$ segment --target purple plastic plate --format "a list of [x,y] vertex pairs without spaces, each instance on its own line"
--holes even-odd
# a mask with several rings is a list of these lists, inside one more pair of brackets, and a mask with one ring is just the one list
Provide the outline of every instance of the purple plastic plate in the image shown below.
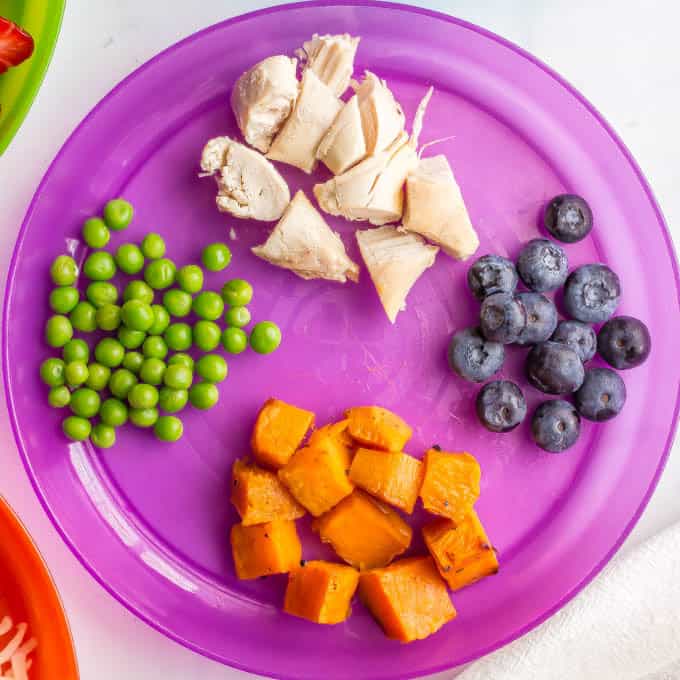
[[[603,567],[629,532],[649,498],[667,457],[677,412],[679,312],[677,267],[664,221],[640,170],[615,134],[583,98],[541,63],[495,35],[451,18],[402,6],[352,3],[282,6],[234,19],[202,31],[157,56],[112,91],[79,126],[52,163],[31,204],[14,253],[4,312],[3,358],[9,405],[18,445],[38,495],[62,536],[92,575],[120,601],[154,627],[192,649],[233,666],[267,675],[302,678],[389,678],[420,675],[467,662],[519,636],[557,610]],[[201,146],[211,136],[237,133],[228,104],[229,87],[243,70],[267,55],[292,52],[313,32],[345,32],[362,35],[356,72],[368,67],[387,79],[410,118],[427,85],[436,86],[421,141],[454,135],[429,153],[447,153],[482,241],[481,250],[515,257],[522,243],[539,234],[538,217],[546,198],[569,189],[588,197],[596,218],[592,237],[567,248],[571,266],[604,260],[621,275],[624,291],[620,312],[641,316],[651,328],[655,345],[649,362],[625,374],[629,397],[621,417],[605,425],[584,424],[580,443],[564,455],[548,455],[531,444],[526,423],[509,435],[490,435],[478,425],[473,410],[475,387],[450,375],[444,352],[451,332],[474,322],[477,308],[465,286],[466,266],[442,255],[415,286],[395,327],[388,324],[365,270],[360,285],[305,282],[250,255],[249,247],[264,240],[268,225],[230,219],[214,210],[214,181],[196,177]],[[254,414],[265,398],[274,395],[315,411],[320,424],[336,418],[350,405],[377,403],[400,412],[416,429],[407,450],[418,455],[431,444],[475,453],[484,473],[478,510],[501,556],[501,573],[453,596],[459,618],[426,641],[406,646],[387,640],[359,603],[346,624],[323,628],[281,613],[285,577],[239,583],[234,577],[227,534],[235,515],[228,502],[228,477],[233,459],[246,453]],[[113,237],[112,247],[155,229],[167,238],[170,255],[180,264],[196,261],[203,246],[235,230],[232,265],[226,273],[209,275],[208,286],[218,288],[227,277],[242,276],[254,283],[253,319],[274,319],[283,327],[285,341],[278,352],[265,358],[251,353],[234,358],[217,407],[208,413],[186,412],[184,438],[174,446],[157,443],[149,432],[122,427],[116,448],[100,453],[89,445],[67,444],[60,432],[61,414],[47,407],[37,368],[49,352],[40,340],[47,308],[49,262],[78,238],[81,222],[117,194],[131,199],[137,210],[132,228]],[[300,521],[306,558],[329,554]],[[512,349],[503,375],[521,380],[522,350]],[[309,189],[318,177],[283,168],[291,186]],[[331,219],[355,258],[354,225]],[[531,410],[542,396],[526,387]]]

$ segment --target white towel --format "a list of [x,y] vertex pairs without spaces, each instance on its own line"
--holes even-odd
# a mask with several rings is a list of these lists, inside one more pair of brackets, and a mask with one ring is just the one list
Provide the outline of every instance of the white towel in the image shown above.
[[455,680],[680,680],[680,525],[674,525],[625,555],[614,559],[598,578],[557,614],[530,633],[465,669]]

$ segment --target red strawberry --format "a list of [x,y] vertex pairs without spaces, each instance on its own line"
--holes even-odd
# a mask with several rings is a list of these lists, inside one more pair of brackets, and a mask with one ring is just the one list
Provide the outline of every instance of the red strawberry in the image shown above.
[[14,23],[6,18],[0,17],[0,74],[6,72],[9,67],[16,66],[31,56],[34,49],[34,41],[30,34],[26,32]]

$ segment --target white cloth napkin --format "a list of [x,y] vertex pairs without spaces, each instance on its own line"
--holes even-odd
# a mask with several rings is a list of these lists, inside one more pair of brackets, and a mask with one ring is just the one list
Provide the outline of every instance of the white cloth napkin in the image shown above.
[[614,559],[599,577],[561,611],[532,632],[465,669],[455,680],[680,680],[680,523],[667,529],[625,555]]

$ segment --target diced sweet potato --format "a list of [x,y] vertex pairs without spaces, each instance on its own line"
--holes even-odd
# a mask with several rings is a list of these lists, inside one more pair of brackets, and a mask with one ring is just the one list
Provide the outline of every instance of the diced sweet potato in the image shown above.
[[457,523],[445,518],[438,518],[422,527],[422,532],[425,543],[435,561],[437,568],[452,590],[458,590],[477,581],[486,576],[497,573],[499,567],[496,554],[476,513],[473,509],[462,521]]
[[330,439],[332,441],[340,445],[347,450],[351,458],[354,453],[355,443],[348,431],[349,421],[347,419],[334,423],[328,424],[314,431],[310,436],[308,446],[318,446]]
[[449,518],[455,521],[461,521],[468,514],[479,497],[480,489],[481,470],[476,459],[468,453],[451,453],[432,448],[426,452],[424,458],[424,476],[420,494],[425,509],[435,514]]
[[231,539],[232,551],[236,574],[239,579],[252,579],[273,574],[286,573],[299,564],[301,557],[301,544],[298,537],[294,520],[276,520],[271,522],[246,527],[239,523],[233,525],[231,531]]
[[363,446],[388,451],[402,451],[405,445],[412,435],[412,430],[407,423],[398,416],[386,409],[375,406],[350,408],[346,413],[349,422],[348,427],[349,433],[353,439]]
[[444,582],[441,578],[431,556],[402,559],[385,568],[363,572],[360,576],[359,594],[362,600],[389,638],[407,642],[426,638],[456,616],[456,611],[450,599]]
[[310,561],[302,563],[290,572],[285,596],[284,609],[287,613],[321,624],[335,624],[344,621],[350,614],[350,602],[357,588],[359,575],[352,567],[324,561]]
[[314,423],[314,413],[294,406],[277,399],[270,399],[265,402],[258,415],[251,439],[251,444],[254,456],[260,464],[274,468],[279,468],[285,465],[302,442],[307,432]]
[[245,527],[278,519],[294,520],[301,517],[305,514],[304,508],[299,505],[274,473],[262,468],[247,460],[238,459],[234,463],[232,469],[231,501],[240,515],[242,523]]
[[419,493],[423,474],[421,461],[405,453],[377,451],[369,449],[359,448],[356,452],[350,470],[350,480],[355,484],[377,498],[397,507],[408,513],[412,512]]
[[319,446],[302,448],[295,453],[286,466],[279,470],[279,478],[299,503],[315,516],[319,516],[330,509],[353,491],[353,486],[348,477],[350,461],[348,452],[338,444],[329,440]]
[[396,556],[401,554],[409,547],[412,536],[412,529],[395,511],[359,490],[355,490],[352,494],[344,499],[331,510],[316,520],[312,526],[319,534],[322,541],[330,544],[341,558],[356,568],[363,569],[385,566]]

